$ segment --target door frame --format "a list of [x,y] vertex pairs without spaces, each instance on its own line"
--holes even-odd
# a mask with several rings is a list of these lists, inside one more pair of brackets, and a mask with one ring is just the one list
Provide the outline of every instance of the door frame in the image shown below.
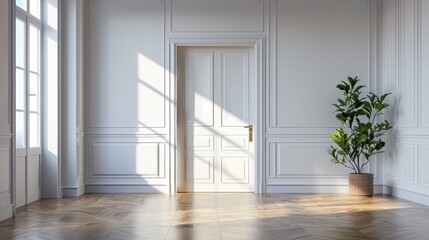
[[265,193],[265,175],[264,146],[265,133],[264,129],[265,123],[265,114],[263,110],[263,104],[265,84],[264,77],[265,66],[264,49],[264,38],[256,38],[244,39],[240,38],[228,39],[214,39],[192,38],[172,38],[169,42],[169,55],[170,63],[168,72],[170,85],[170,99],[169,103],[170,113],[170,166],[169,171],[170,181],[169,192],[173,194],[178,193],[178,183],[180,174],[178,172],[180,165],[184,166],[185,162],[177,159],[181,151],[176,147],[178,142],[178,133],[177,135],[178,122],[177,98],[178,94],[177,89],[177,51],[179,47],[199,47],[203,46],[210,47],[251,47],[255,55],[255,90],[256,102],[254,111],[256,115],[254,127],[254,193]]

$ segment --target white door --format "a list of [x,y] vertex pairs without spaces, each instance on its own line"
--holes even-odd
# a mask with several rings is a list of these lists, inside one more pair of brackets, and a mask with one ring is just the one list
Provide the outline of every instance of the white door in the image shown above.
[[186,192],[253,192],[254,145],[252,139],[253,135],[249,126],[254,124],[255,118],[255,81],[254,52],[252,48],[244,47],[181,47],[178,52],[178,66],[179,88],[182,92],[182,100],[184,107],[183,121],[185,126],[184,164]]

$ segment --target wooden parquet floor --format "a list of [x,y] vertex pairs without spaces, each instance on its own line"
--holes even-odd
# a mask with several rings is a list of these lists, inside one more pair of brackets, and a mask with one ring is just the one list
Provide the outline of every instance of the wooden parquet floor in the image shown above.
[[429,207],[387,196],[375,196],[371,198],[349,196],[345,194],[270,194],[263,195],[235,193],[231,194],[181,194],[173,195],[151,194],[88,194],[76,199],[49,199],[41,200],[19,209],[17,216],[0,223],[0,239],[41,239],[45,240],[70,239],[162,239],[233,240],[237,239],[250,240],[302,239],[338,239],[343,240],[366,239],[399,240],[414,239],[418,240],[429,239]]

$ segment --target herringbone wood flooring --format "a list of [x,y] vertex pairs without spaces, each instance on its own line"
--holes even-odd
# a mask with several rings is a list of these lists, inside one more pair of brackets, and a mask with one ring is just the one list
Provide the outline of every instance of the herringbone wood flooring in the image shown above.
[[371,198],[335,194],[309,194],[305,195],[289,194],[221,194],[182,194],[172,195],[150,194],[88,194],[76,199],[51,199],[41,200],[20,209],[16,217],[0,222],[0,239],[153,239],[214,239],[243,239],[247,240],[296,239],[339,239],[343,240],[368,239],[404,240],[409,239],[429,239],[429,207],[386,196],[375,196]]

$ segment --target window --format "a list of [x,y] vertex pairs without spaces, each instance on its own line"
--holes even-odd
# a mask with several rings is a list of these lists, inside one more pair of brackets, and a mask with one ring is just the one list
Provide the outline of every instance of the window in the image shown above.
[[41,30],[40,7],[41,3],[40,0],[16,0],[15,50],[15,71],[16,123],[16,149],[31,148],[35,148],[40,147],[40,82],[41,76],[40,72],[41,52]]

